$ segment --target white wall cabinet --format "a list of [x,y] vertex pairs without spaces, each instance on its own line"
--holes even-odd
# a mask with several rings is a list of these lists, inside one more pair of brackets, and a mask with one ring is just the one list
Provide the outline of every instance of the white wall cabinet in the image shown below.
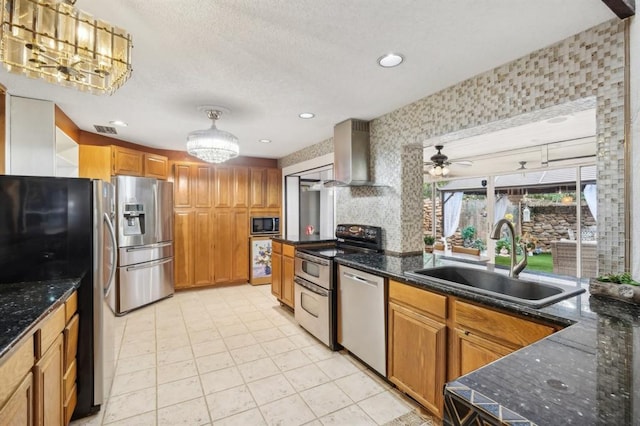
[[8,121],[7,165],[7,173],[14,175],[78,177],[78,146],[76,142],[55,126],[55,103],[48,101],[13,96],[9,96]]

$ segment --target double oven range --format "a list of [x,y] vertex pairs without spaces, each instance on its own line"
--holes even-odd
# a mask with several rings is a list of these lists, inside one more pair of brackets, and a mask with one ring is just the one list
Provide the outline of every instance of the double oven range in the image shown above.
[[382,252],[382,228],[363,225],[340,224],[336,227],[335,234],[337,241],[333,247],[300,248],[296,250],[295,265],[295,319],[300,325],[333,350],[339,349],[337,338],[338,311],[337,292],[337,266],[334,260],[335,256],[345,256],[350,254],[368,252]]

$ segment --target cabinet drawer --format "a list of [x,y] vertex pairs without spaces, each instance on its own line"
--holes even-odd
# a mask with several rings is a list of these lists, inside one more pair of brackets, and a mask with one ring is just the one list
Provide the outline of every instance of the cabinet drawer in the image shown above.
[[69,297],[65,303],[65,323],[68,323],[69,321],[77,311],[77,291],[74,291],[72,295]]
[[284,256],[293,257],[295,256],[295,247],[291,245],[283,244],[282,249],[283,254]]
[[0,366],[0,407],[4,404],[31,369],[34,363],[34,341],[33,336],[29,336],[28,338],[21,342],[12,354],[5,356],[6,360]]
[[272,241],[272,252],[275,253],[282,253],[282,243],[278,242]]
[[75,360],[77,352],[78,340],[79,320],[79,316],[80,315],[76,314],[67,325],[64,329],[63,333],[64,337],[64,367],[65,371],[70,367],[71,363]]
[[64,400],[66,401],[69,397],[75,386],[77,375],[77,365],[75,359],[74,359],[69,367],[66,371],[63,377]]
[[77,403],[77,388],[74,383],[74,385],[69,396],[66,400],[64,406],[64,416],[65,424],[69,424],[72,415]]
[[424,290],[405,284],[390,280],[389,293],[389,298],[396,301],[420,310],[426,313],[445,319],[447,315],[447,297]]
[[463,327],[480,332],[492,338],[499,339],[519,347],[524,347],[549,335],[554,332],[554,328],[502,313],[494,311],[460,301],[456,301],[454,306],[455,314],[455,322]]
[[46,318],[44,319],[40,330],[36,334],[36,341],[35,345],[36,351],[36,358],[40,359],[55,340],[62,332],[65,326],[65,306],[62,305]]

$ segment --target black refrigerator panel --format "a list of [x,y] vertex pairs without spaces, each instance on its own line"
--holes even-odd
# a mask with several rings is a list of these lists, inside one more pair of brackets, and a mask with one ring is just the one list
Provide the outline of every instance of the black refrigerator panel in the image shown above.
[[7,176],[0,176],[0,283],[7,283],[79,277],[91,270],[92,231],[91,226],[91,180],[80,179]]

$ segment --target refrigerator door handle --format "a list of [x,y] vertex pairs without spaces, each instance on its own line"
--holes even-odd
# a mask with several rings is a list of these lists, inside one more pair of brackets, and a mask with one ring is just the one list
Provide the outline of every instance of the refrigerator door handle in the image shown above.
[[171,241],[167,241],[169,242],[166,242],[150,244],[143,246],[127,248],[126,251],[128,252],[132,252],[145,250],[149,250],[151,249],[164,247],[173,245]]
[[173,257],[169,257],[169,258],[162,259],[157,261],[147,262],[144,263],[139,265],[134,266],[126,267],[126,271],[131,271],[149,268],[155,267],[169,262],[173,261]]
[[106,223],[109,233],[110,238],[113,245],[112,256],[112,267],[109,275],[107,288],[105,292],[105,298],[107,298],[113,288],[114,280],[117,267],[117,247],[115,231],[111,222],[108,214],[104,212],[103,217],[105,223]]

